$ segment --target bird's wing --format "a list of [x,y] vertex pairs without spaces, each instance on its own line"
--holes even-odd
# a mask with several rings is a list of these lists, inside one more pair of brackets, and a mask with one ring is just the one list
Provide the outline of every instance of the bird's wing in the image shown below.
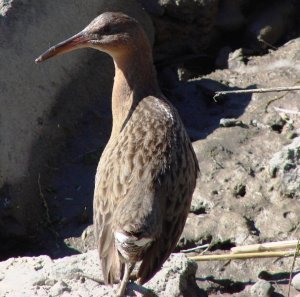
[[112,284],[120,281],[122,266],[119,260],[118,252],[115,246],[114,237],[112,230],[114,202],[113,191],[109,190],[110,185],[110,181],[115,172],[111,169],[114,164],[109,163],[109,157],[111,153],[108,145],[103,153],[97,169],[97,172],[95,180],[94,201],[93,209],[94,211],[94,232],[98,248],[99,255],[101,263],[104,282],[107,284]]
[[[166,209],[163,215],[162,232],[159,238],[155,241],[153,243],[146,252],[138,272],[139,283],[142,284],[148,281],[159,270],[176,246],[184,227],[187,216],[190,208],[190,204],[198,172],[198,163],[194,152],[188,139],[185,140],[181,151],[183,155],[179,156],[175,156],[176,160],[172,162],[173,166],[169,169],[173,172],[165,172],[166,176],[162,179],[162,183],[157,192],[156,195],[165,195],[167,192],[167,196],[161,198],[166,202]],[[186,165],[181,164],[186,162]]]
[[[197,173],[197,161],[185,131],[176,112],[171,110],[168,105],[160,106],[159,109],[153,110],[153,104],[145,104],[138,107],[138,117],[133,113],[132,117],[128,122],[114,143],[108,144],[102,155],[97,172],[94,201],[94,214],[96,230],[96,236],[99,236],[98,245],[105,283],[112,283],[120,278],[122,269],[113,233],[115,228],[120,228],[128,233],[137,234],[140,230],[144,234],[150,234],[155,241],[143,258],[139,273],[140,280],[144,282],[151,278],[158,270],[173,250],[180,236],[188,213]],[[157,214],[155,203],[159,204]],[[152,222],[159,222],[157,226]]]

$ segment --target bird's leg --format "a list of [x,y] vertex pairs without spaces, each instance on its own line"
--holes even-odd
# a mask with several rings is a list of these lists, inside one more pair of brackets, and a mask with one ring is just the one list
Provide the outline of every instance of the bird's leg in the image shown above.
[[136,263],[126,262],[125,265],[125,271],[123,277],[123,278],[119,287],[117,293],[116,297],[123,297],[126,289],[127,284],[129,280],[130,275],[134,268],[135,264]]

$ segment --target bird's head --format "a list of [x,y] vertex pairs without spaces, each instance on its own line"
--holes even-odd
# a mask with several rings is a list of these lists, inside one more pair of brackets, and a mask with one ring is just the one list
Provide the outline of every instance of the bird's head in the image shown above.
[[136,46],[136,42],[145,43],[148,47],[148,41],[142,28],[136,20],[122,13],[116,12],[106,12],[97,17],[85,28],[82,31],[60,43],[50,48],[36,59],[35,62],[38,63],[55,56],[69,52],[79,48],[88,48],[86,47],[94,48],[109,54],[114,58],[115,58],[129,51],[132,51]]

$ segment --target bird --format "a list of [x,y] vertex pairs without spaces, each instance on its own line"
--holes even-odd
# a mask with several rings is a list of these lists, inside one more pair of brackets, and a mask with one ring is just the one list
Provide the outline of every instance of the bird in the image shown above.
[[36,59],[35,63],[81,48],[92,48],[106,53],[112,57],[115,69],[114,82],[112,92],[112,113],[113,119],[111,135],[103,151],[96,171],[93,206],[94,231],[105,284],[119,283],[117,296],[124,296],[134,268],[138,264],[135,281],[141,286],[152,278],[160,269],[169,256],[174,250],[183,230],[188,214],[199,171],[199,165],[189,137],[177,110],[163,94],[158,83],[150,42],[144,30],[137,20],[121,12],[104,12],[93,20],[82,31],[50,48]]

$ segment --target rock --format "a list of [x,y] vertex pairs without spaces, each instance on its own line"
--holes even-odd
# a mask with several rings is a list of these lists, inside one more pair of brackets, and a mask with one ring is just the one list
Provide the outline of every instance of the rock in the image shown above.
[[[122,1],[92,0],[87,6],[80,1],[70,2],[66,1],[62,2],[55,0],[42,5],[38,2],[20,1],[0,1],[0,63],[1,91],[0,104],[6,108],[0,111],[1,124],[0,131],[0,161],[1,165],[0,182],[0,235],[1,241],[9,242],[12,237],[16,240],[38,237],[39,228],[44,225],[51,225],[51,221],[43,222],[47,216],[44,215],[45,207],[45,188],[54,170],[58,155],[65,150],[68,137],[79,132],[76,126],[95,102],[99,108],[109,109],[113,71],[111,59],[93,51],[79,51],[66,57],[57,59],[42,65],[36,65],[33,60],[52,44],[61,41],[82,29],[99,13],[109,10],[116,10],[125,12],[139,20],[152,40],[155,34],[150,18],[136,1]],[[102,120],[102,131],[110,130],[112,125],[104,127]],[[10,250],[9,246],[1,245],[0,249]],[[99,142],[94,147],[99,147]]]
[[283,194],[289,197],[294,197],[299,198],[300,192],[300,137],[298,137],[293,139],[292,143],[282,148],[282,150],[276,153],[272,158],[269,163],[269,169],[271,177],[278,177],[280,181],[281,190]]
[[152,18],[156,29],[156,40],[154,50],[155,56],[155,60],[160,63],[167,64],[173,64],[173,58],[176,64],[181,64],[184,60],[185,56],[190,57],[191,55],[196,57],[210,46],[210,43],[213,37],[215,21],[218,9],[219,0],[213,0],[205,1],[201,0],[197,1],[191,0],[186,1],[180,0],[159,0],[159,3],[164,10],[164,16]]
[[172,296],[176,297],[183,296],[183,292],[189,296],[191,296],[196,293],[192,291],[195,283],[194,277],[197,269],[197,264],[190,260],[188,260],[184,254],[172,254],[170,258],[164,265],[162,269],[156,274],[154,278],[149,281],[146,285],[147,288],[153,290],[158,296],[167,297]]
[[[291,85],[300,80],[300,71],[293,65],[300,62],[300,39],[296,39],[275,51],[261,57],[249,57],[248,63],[230,69],[218,70],[187,82],[197,84],[206,96],[202,99],[207,105],[202,107],[200,112],[195,112],[194,119],[202,118],[202,123],[194,123],[194,130],[204,131],[202,136],[192,144],[199,160],[201,172],[193,199],[193,210],[198,209],[189,217],[179,246],[187,248],[219,240],[220,244],[215,244],[213,249],[217,249],[216,253],[229,252],[229,246],[299,238],[300,210],[298,192],[292,197],[287,197],[280,191],[282,180],[280,172],[284,172],[280,157],[276,162],[276,176],[272,178],[269,172],[270,166],[269,162],[277,152],[281,152],[292,140],[286,140],[286,129],[290,122],[295,127],[295,131],[299,132],[300,116],[288,114],[289,118],[280,133],[270,128],[271,120],[280,117],[274,107],[295,111],[300,110],[300,102],[297,98],[297,94],[288,94],[275,100],[275,94],[228,95],[214,103],[212,98],[215,91],[236,88],[240,89]],[[199,287],[208,292],[208,296],[250,296],[250,284],[255,282],[260,271],[267,270],[274,274],[269,282],[276,282],[276,292],[278,296],[287,292],[286,275],[278,280],[278,273],[283,271],[289,275],[291,259],[281,259],[275,262],[268,259],[253,260],[241,261],[200,263],[197,274]],[[219,128],[220,118],[236,118],[245,123],[254,123],[248,127]],[[233,194],[234,187],[241,183],[246,185],[246,192],[244,198],[236,199]],[[299,168],[294,157],[293,164]],[[206,114],[212,120],[207,122]],[[297,150],[293,147],[294,156]],[[286,157],[281,160],[288,161]]]
[[244,52],[241,48],[229,53],[228,60],[228,68],[230,69],[234,69],[243,67],[245,64]]
[[287,201],[283,200],[274,200],[273,204],[269,207],[264,209],[256,216],[255,221],[255,227],[260,231],[260,237],[261,241],[285,240],[290,232],[295,231],[295,238],[300,235],[300,230],[297,229],[297,227],[300,223],[300,205],[296,202],[291,199],[287,199]]
[[[99,265],[98,255],[97,251],[93,250],[83,254],[66,257],[52,261],[49,257],[45,256],[35,257],[14,258],[0,263],[0,275],[4,274],[0,284],[1,296],[5,297],[34,296],[42,297],[51,296],[82,296],[88,297],[97,296],[113,296],[118,285],[110,286],[101,285],[94,280],[102,278]],[[192,288],[195,284],[195,275],[197,268],[197,264],[187,259],[185,255],[181,254],[172,254],[169,259],[158,273],[143,287],[132,284],[129,285],[129,291],[136,290],[136,296],[153,296],[155,291],[155,296],[176,297],[183,296],[183,292],[193,295],[194,293]],[[42,264],[42,268],[37,271],[32,267]],[[16,279],[18,284],[16,287]]]
[[239,126],[243,126],[243,123],[239,120],[232,118],[221,118],[220,121],[220,127],[230,127]]
[[209,211],[213,208],[214,204],[213,202],[208,195],[204,195],[198,190],[197,186],[194,192],[190,211],[193,213],[197,213],[197,214],[201,213],[205,213]]
[[298,273],[292,278],[292,282],[291,283],[294,288],[299,291],[300,291],[300,273]]
[[[246,244],[253,241],[253,238],[247,224],[246,220],[238,214],[233,212],[214,210],[213,210],[203,215],[198,215],[190,214],[188,218],[182,235],[179,244],[180,249],[191,245],[191,243],[198,245],[209,242],[219,245],[220,244],[230,244],[237,245]],[[232,227],[232,222],[237,223],[233,229]]]
[[271,297],[272,293],[274,290],[270,282],[264,280],[260,280],[254,284],[251,288],[250,292],[252,297]]

